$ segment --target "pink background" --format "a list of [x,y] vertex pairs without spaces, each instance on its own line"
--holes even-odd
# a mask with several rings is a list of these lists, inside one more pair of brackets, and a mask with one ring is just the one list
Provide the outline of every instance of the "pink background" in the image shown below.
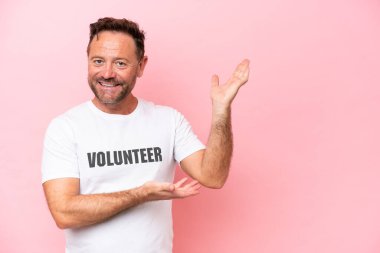
[[233,126],[235,138],[235,150],[231,175],[225,187],[220,191],[204,189],[198,197],[174,202],[175,240],[174,253],[244,252],[287,253],[323,252],[368,253],[380,252],[380,133],[380,2],[376,0],[347,0],[187,1],[52,1],[0,0],[0,13],[1,128],[0,137],[0,252],[18,252],[41,253],[64,252],[63,232],[56,228],[45,203],[40,181],[40,166],[43,135],[49,120],[67,109],[92,97],[86,81],[86,57],[85,50],[88,38],[88,25],[99,17],[109,16],[129,18],[138,22],[147,33],[146,50],[150,59],[144,76],[138,81],[135,94],[158,103],[170,105],[184,113],[202,140],[206,142],[210,118],[209,79],[213,73],[219,73],[222,80],[226,80],[237,63],[245,57],[251,59],[252,73],[249,83],[241,89],[233,106]]

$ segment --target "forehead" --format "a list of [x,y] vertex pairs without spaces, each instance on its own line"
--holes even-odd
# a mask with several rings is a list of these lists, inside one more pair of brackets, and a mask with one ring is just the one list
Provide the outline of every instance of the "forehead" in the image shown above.
[[94,36],[93,40],[91,42],[89,49],[89,57],[93,57],[97,56],[104,57],[114,57],[125,58],[129,59],[132,58],[136,58],[136,46],[134,41],[132,37],[126,33],[110,31],[103,31]]

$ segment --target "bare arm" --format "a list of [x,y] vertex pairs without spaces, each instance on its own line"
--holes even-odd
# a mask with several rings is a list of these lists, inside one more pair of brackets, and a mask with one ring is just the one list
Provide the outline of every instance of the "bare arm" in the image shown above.
[[87,195],[79,194],[79,179],[75,178],[62,178],[48,181],[43,184],[45,194],[49,208],[58,227],[63,229],[68,228],[76,228],[102,222],[123,211],[145,202],[150,201],[189,197],[197,194],[200,186],[197,181],[193,181],[185,185],[186,177],[174,184],[168,183],[148,182],[139,187],[123,191],[111,193],[99,194],[89,194]]
[[212,116],[211,127],[206,149],[193,154],[181,161],[181,167],[192,177],[200,182],[204,186],[212,188],[222,188],[228,176],[233,148],[233,142],[231,126],[231,105],[240,87],[247,82],[249,75],[249,61],[244,59],[237,67],[233,73],[232,77],[223,85],[219,85],[219,78],[215,74],[212,78],[211,96],[212,100]]

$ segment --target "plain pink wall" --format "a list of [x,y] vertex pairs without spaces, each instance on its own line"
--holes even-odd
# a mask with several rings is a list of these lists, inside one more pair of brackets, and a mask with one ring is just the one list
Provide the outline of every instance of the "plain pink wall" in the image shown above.
[[251,59],[252,73],[249,83],[242,88],[233,106],[233,125],[235,140],[235,152],[229,182],[219,191],[204,189],[198,197],[174,202],[175,237],[174,253],[238,252],[291,253],[320,252],[371,253],[380,252],[380,133],[380,2],[376,0],[318,0],[150,1],[20,1],[2,0],[0,6],[1,129],[0,134],[0,253],[17,252],[41,253],[64,252],[63,232],[56,228],[46,206],[40,182],[40,166],[43,135],[49,120],[72,106],[91,98],[91,92],[87,86],[85,49],[88,38],[88,25],[99,17],[109,16],[129,18],[138,22],[147,33],[146,47],[149,61],[144,77],[139,80],[135,92],[138,96],[175,107],[185,114],[202,140],[206,142],[210,118],[209,81],[212,73],[219,73],[222,80],[226,80],[237,63],[245,57]]

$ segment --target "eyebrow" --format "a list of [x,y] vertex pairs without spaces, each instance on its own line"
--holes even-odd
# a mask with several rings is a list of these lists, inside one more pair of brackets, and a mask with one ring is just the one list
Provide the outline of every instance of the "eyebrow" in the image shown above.
[[[126,58],[118,57],[117,57],[112,60],[114,61],[119,60],[123,60],[128,62],[129,63],[133,63],[131,61]],[[96,56],[93,56],[89,59],[91,60],[95,58],[98,58],[103,59],[105,58],[100,56],[94,55]]]

